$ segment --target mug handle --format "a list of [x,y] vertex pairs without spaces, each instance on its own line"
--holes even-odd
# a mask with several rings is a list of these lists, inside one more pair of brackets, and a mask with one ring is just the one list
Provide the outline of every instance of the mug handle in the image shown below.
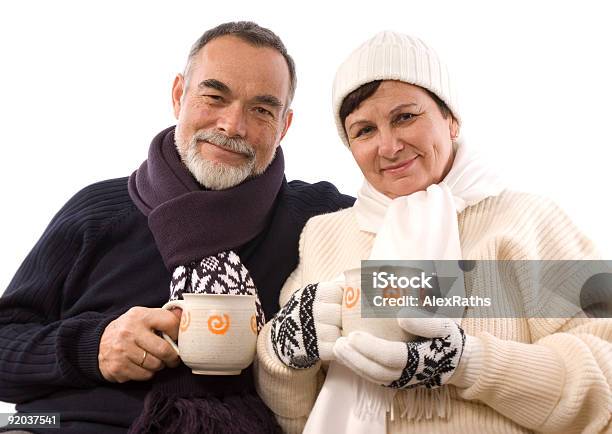
[[[163,305],[162,309],[170,310],[176,307],[180,308],[185,311],[184,300],[172,300]],[[165,333],[162,332],[163,339],[167,341],[173,348],[180,357],[179,348],[176,343],[172,339],[172,338]]]

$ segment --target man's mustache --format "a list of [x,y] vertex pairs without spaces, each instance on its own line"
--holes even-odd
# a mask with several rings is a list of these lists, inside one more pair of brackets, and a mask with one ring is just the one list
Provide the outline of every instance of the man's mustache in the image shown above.
[[198,140],[210,142],[215,145],[237,153],[243,154],[251,159],[255,157],[255,152],[252,145],[242,138],[230,137],[218,132],[205,130],[200,131],[196,132],[192,138],[192,145],[194,147]]

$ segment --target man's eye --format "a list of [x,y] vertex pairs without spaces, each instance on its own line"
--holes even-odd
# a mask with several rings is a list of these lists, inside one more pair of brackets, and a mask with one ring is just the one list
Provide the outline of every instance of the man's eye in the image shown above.
[[255,111],[260,114],[268,116],[272,116],[272,113],[268,110],[262,107],[255,107]]
[[209,94],[203,96],[205,97],[205,98],[212,101],[219,102],[223,101],[223,97],[219,95]]
[[363,135],[368,134],[374,130],[374,127],[370,126],[366,126],[358,130],[358,131],[355,136],[355,138],[359,137]]

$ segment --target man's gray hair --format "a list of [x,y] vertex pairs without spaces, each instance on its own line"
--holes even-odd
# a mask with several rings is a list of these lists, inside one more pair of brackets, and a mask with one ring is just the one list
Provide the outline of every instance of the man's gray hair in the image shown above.
[[288,66],[290,81],[288,100],[288,107],[294,97],[297,81],[294,61],[287,51],[285,46],[279,37],[269,29],[260,26],[254,22],[244,21],[237,22],[227,22],[208,30],[195,42],[190,51],[184,76],[187,78],[192,60],[205,45],[214,39],[223,36],[230,35],[235,36],[252,45],[258,47],[269,47],[278,51],[284,58]]

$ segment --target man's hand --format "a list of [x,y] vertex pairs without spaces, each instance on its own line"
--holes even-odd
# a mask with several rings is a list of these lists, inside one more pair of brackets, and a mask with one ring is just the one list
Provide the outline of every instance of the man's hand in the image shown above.
[[131,380],[143,381],[148,380],[158,371],[166,367],[175,367],[179,365],[179,357],[171,346],[162,338],[155,333],[156,330],[164,332],[175,340],[178,336],[181,310],[170,311],[158,308],[137,307],[132,308],[109,324],[104,331],[101,337],[98,358],[100,371],[107,381],[121,383]]

